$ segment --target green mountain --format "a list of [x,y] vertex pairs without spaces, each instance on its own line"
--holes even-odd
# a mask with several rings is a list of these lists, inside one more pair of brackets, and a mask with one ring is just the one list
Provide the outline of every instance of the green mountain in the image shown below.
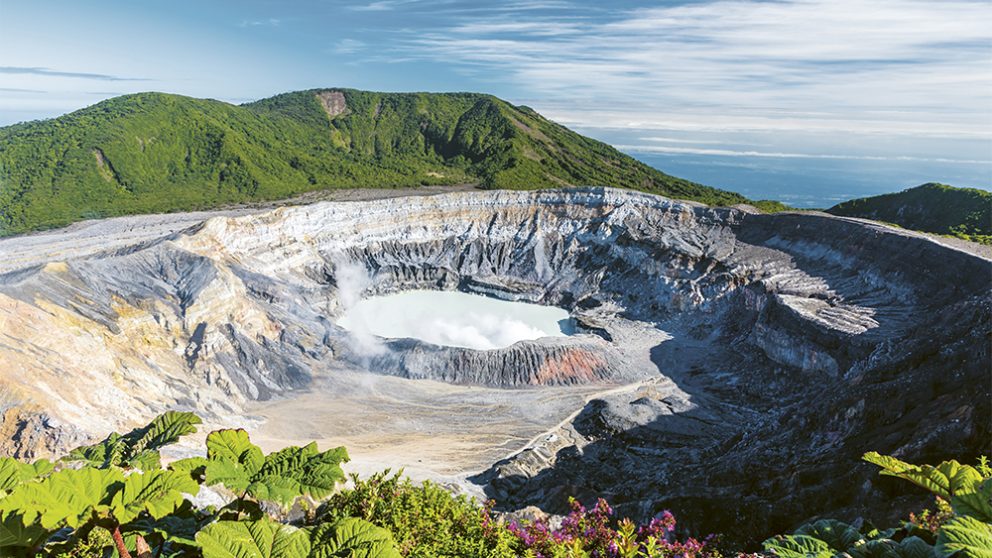
[[599,185],[632,188],[679,198],[724,205],[746,202],[745,197],[666,175],[606,145],[568,130],[529,109],[483,94],[376,93],[342,89],[293,92],[238,106],[222,102],[160,93],[141,93],[114,98],[61,117],[0,128],[0,235],[59,226],[86,218],[210,208],[232,203],[285,198],[308,191],[352,187],[387,187],[472,183],[491,188],[527,189],[579,185]]
[[970,188],[960,188],[934,183],[929,183],[900,192],[846,201],[831,208],[826,211],[835,215],[864,218],[893,223],[908,229],[955,236],[992,245],[992,192]]

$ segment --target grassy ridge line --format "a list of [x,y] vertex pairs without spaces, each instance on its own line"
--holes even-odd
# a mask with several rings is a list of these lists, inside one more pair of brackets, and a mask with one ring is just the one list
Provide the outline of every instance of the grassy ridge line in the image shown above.
[[61,117],[0,128],[0,236],[61,226],[83,219],[133,214],[207,209],[233,203],[281,199],[315,190],[356,187],[400,187],[476,183],[491,188],[531,189],[580,185],[600,185],[634,189],[711,204],[728,205],[747,202],[745,197],[667,175],[599,142],[580,135],[546,119],[527,107],[516,107],[489,95],[466,93],[377,93],[343,89],[292,92],[240,106],[222,102],[160,93],[141,93],[113,98]]
[[953,236],[986,244],[992,244],[992,192],[969,188],[959,188],[937,183],[928,183],[902,192],[852,200],[839,204],[825,211],[834,215],[869,219],[892,223],[908,229]]

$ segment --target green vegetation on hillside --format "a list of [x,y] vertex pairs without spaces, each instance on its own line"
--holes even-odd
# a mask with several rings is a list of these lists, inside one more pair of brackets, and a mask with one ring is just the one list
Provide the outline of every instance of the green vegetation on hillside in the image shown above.
[[895,224],[908,229],[953,236],[986,244],[992,244],[992,192],[969,188],[960,188],[934,183],[929,183],[900,192],[846,201],[831,208],[826,211],[835,215],[872,219]]
[[865,461],[881,467],[880,475],[903,479],[932,494],[935,500],[935,509],[909,515],[908,521],[896,527],[879,528],[866,521],[858,527],[832,519],[823,519],[801,526],[793,534],[773,537],[764,542],[765,550],[780,558],[832,558],[840,556],[854,558],[940,558],[947,557],[970,558],[992,558],[992,470],[983,456],[976,466],[965,465],[954,460],[946,461],[936,466],[911,464],[892,457],[870,452],[862,456]]
[[[720,549],[720,537],[693,538],[677,532],[675,517],[666,510],[642,526],[618,517],[602,498],[590,510],[573,500],[572,512],[554,525],[543,519],[514,521],[494,516],[490,502],[483,506],[432,483],[415,484],[388,471],[365,480],[353,475],[351,487],[343,488],[341,464],[349,460],[344,447],[320,452],[315,443],[264,454],[244,430],[216,430],[206,436],[206,456],[185,458],[162,467],[158,450],[197,430],[201,420],[191,413],[169,412],[124,435],[113,433],[101,442],[76,449],[57,463],[42,459],[31,463],[0,457],[0,556],[104,557],[305,558],[718,558],[735,552],[733,548]],[[882,530],[863,520],[854,525],[822,518],[790,533],[765,540],[763,555],[770,558],[989,558],[992,554],[992,469],[983,457],[975,467],[948,460],[936,466],[916,465],[872,452],[863,459],[882,468],[881,474],[908,481],[935,496],[936,509],[912,514],[899,526]],[[196,506],[190,498],[209,488],[223,503]]]
[[210,208],[233,203],[280,199],[315,190],[354,187],[390,187],[476,183],[489,188],[531,189],[577,185],[593,185],[629,188],[712,204],[727,205],[747,202],[742,196],[668,176],[600,142],[586,138],[548,120],[526,107],[516,107],[492,96],[479,94],[377,93],[342,89],[293,92],[243,105],[158,93],[142,93],[117,97],[58,118],[0,128],[0,235],[54,227],[89,218]]

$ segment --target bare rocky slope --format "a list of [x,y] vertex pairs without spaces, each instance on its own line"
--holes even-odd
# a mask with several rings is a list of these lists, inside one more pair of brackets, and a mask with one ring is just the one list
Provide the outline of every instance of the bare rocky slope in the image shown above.
[[[425,379],[508,390],[577,385],[634,386],[592,401],[559,427],[473,478],[508,509],[532,505],[559,512],[569,496],[606,496],[625,513],[642,517],[670,507],[691,526],[754,540],[821,512],[850,519],[869,512],[883,520],[886,484],[856,462],[862,451],[875,450],[913,460],[967,458],[992,449],[992,387],[989,382],[992,261],[919,235],[859,221],[814,214],[758,214],[743,208],[712,208],[629,191],[590,188],[539,192],[486,191],[346,203],[320,203],[249,215],[216,217],[176,233],[156,228],[124,245],[63,261],[46,260],[0,275],[0,395],[4,454],[31,456],[60,451],[92,435],[139,422],[167,408],[194,409],[216,424],[244,424],[249,402],[285,397],[358,367],[416,382]],[[398,339],[362,344],[333,323],[349,299],[358,296],[415,288],[454,289],[566,307],[583,332],[573,337],[522,342],[498,351],[474,351]],[[658,388],[661,377],[679,389]]]

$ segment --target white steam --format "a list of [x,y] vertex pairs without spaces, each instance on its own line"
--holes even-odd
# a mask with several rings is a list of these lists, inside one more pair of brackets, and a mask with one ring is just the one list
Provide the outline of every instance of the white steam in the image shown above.
[[453,346],[484,350],[506,347],[518,341],[535,339],[547,336],[545,332],[518,319],[502,316],[472,312],[455,318],[435,318],[423,324],[423,331],[414,332],[424,341],[440,345]]
[[563,309],[517,302],[511,302],[458,292],[420,291],[409,291],[401,293],[364,299],[350,306],[337,323],[352,332],[388,338],[414,338],[434,344],[484,350],[506,347],[522,340],[530,340],[548,336],[561,336],[567,333],[562,326],[569,318],[568,312]]
[[352,351],[358,355],[369,358],[382,354],[386,349],[381,339],[374,334],[371,322],[373,317],[352,311],[361,303],[363,294],[371,284],[371,280],[364,266],[343,258],[336,258],[335,263],[335,278],[338,290],[338,301],[345,317],[356,313],[355,319],[351,320],[347,326],[343,326],[349,331],[349,345]]

